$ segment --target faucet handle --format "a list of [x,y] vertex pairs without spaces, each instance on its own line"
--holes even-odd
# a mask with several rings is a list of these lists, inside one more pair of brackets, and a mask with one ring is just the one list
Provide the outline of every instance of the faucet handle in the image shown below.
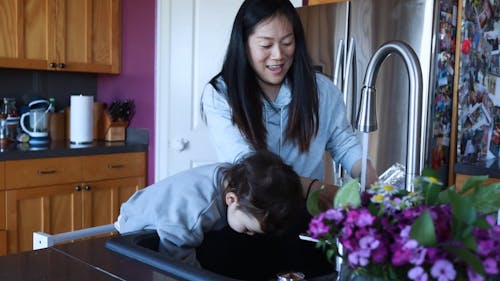
[[362,90],[360,105],[357,120],[357,129],[362,132],[372,132],[377,130],[378,126],[377,127],[376,104],[376,92],[375,88],[364,86]]

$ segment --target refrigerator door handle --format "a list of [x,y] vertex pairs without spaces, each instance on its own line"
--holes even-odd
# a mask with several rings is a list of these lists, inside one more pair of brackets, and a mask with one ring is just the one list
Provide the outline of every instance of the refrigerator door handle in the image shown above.
[[[346,106],[348,113],[348,118],[350,118],[351,124],[353,126],[355,126],[356,114],[357,110],[357,99],[358,95],[357,90],[357,70],[356,49],[355,40],[351,36],[349,43],[349,48],[347,54],[346,66],[345,71],[343,87],[344,102]],[[349,84],[351,84],[352,96],[351,102],[349,104],[348,93],[349,95],[348,88]],[[352,80],[349,79],[351,72],[352,74]]]
[[[344,49],[345,45],[343,40],[341,39],[338,44],[338,48],[336,57],[336,61],[334,63],[334,74],[333,81],[334,85],[335,85],[340,88],[343,87],[343,70],[344,53]],[[342,77],[339,77],[340,74]]]

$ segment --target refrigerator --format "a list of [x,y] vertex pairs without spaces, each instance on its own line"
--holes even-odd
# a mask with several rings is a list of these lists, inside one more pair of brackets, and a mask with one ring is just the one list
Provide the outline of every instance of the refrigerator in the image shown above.
[[[349,119],[355,127],[365,73],[369,62],[376,50],[383,44],[390,41],[397,40],[407,43],[417,55],[422,74],[421,118],[419,159],[420,170],[424,167],[433,167],[439,174],[442,181],[447,182],[451,112],[451,99],[453,95],[454,39],[456,34],[457,12],[457,0],[354,0],[344,2],[301,7],[297,9],[304,27],[308,48],[314,64],[317,69],[330,77],[343,93]],[[389,55],[380,66],[376,81],[376,107],[378,127],[376,131],[369,133],[368,156],[380,174],[396,163],[406,165],[408,126],[408,116],[410,95],[408,71],[400,56],[396,55]],[[341,166],[336,166],[337,178],[341,177]],[[442,104],[441,96],[445,97],[446,106],[437,107]]]

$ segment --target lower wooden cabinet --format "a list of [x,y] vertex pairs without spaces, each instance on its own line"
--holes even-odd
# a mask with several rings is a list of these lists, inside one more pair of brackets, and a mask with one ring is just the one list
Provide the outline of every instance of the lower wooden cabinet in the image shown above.
[[[54,234],[95,226],[113,223],[118,216],[120,206],[137,190],[144,187],[146,183],[146,153],[123,153],[92,156],[84,156],[71,159],[71,163],[82,168],[81,174],[73,169],[66,169],[44,166],[43,171],[58,171],[44,174],[51,179],[41,180],[44,184],[36,187],[30,180],[24,180],[31,187],[23,188],[17,184],[13,184],[10,190],[8,184],[5,196],[6,214],[2,217],[6,218],[5,228],[6,234],[6,253],[11,253],[33,250],[33,232],[39,231]],[[101,165],[110,165],[112,172],[107,173],[100,170],[98,180],[92,176],[80,178],[79,175],[84,174],[92,167]],[[29,168],[46,162],[41,159],[34,160],[17,160],[11,164],[17,165],[24,164]],[[39,176],[40,169],[33,169],[33,177]],[[24,177],[30,177],[24,169],[22,173]],[[6,181],[13,182],[15,181],[7,179],[14,175],[8,174]],[[63,179],[61,183],[55,184],[57,178]],[[2,248],[2,241],[0,235],[0,255]],[[6,169],[9,169],[9,161],[6,161]],[[65,172],[72,174],[74,176],[66,175]],[[2,226],[0,218],[0,232]],[[19,161],[27,161],[20,164]],[[130,173],[131,169],[136,172]],[[0,201],[2,195],[0,190]]]
[[57,185],[23,189],[9,190],[6,194],[7,220],[8,242],[8,253],[14,253],[24,251],[28,251],[33,249],[33,232],[38,231],[46,232],[51,234],[71,231],[82,227],[82,192],[75,189],[73,185]]

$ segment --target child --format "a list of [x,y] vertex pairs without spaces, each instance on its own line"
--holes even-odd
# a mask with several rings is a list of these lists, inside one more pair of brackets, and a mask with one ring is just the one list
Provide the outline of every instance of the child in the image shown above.
[[162,249],[166,251],[173,257],[195,266],[199,266],[196,256],[196,248],[202,243],[205,233],[212,230],[218,230],[227,225],[237,232],[252,235],[256,233],[262,233],[278,235],[283,233],[296,222],[299,213],[304,207],[304,198],[299,177],[290,166],[284,163],[281,158],[271,152],[261,151],[250,154],[235,164],[214,164],[197,167],[174,175],[137,192],[121,206],[120,215],[114,225],[121,234],[144,229],[156,229],[159,236]]

